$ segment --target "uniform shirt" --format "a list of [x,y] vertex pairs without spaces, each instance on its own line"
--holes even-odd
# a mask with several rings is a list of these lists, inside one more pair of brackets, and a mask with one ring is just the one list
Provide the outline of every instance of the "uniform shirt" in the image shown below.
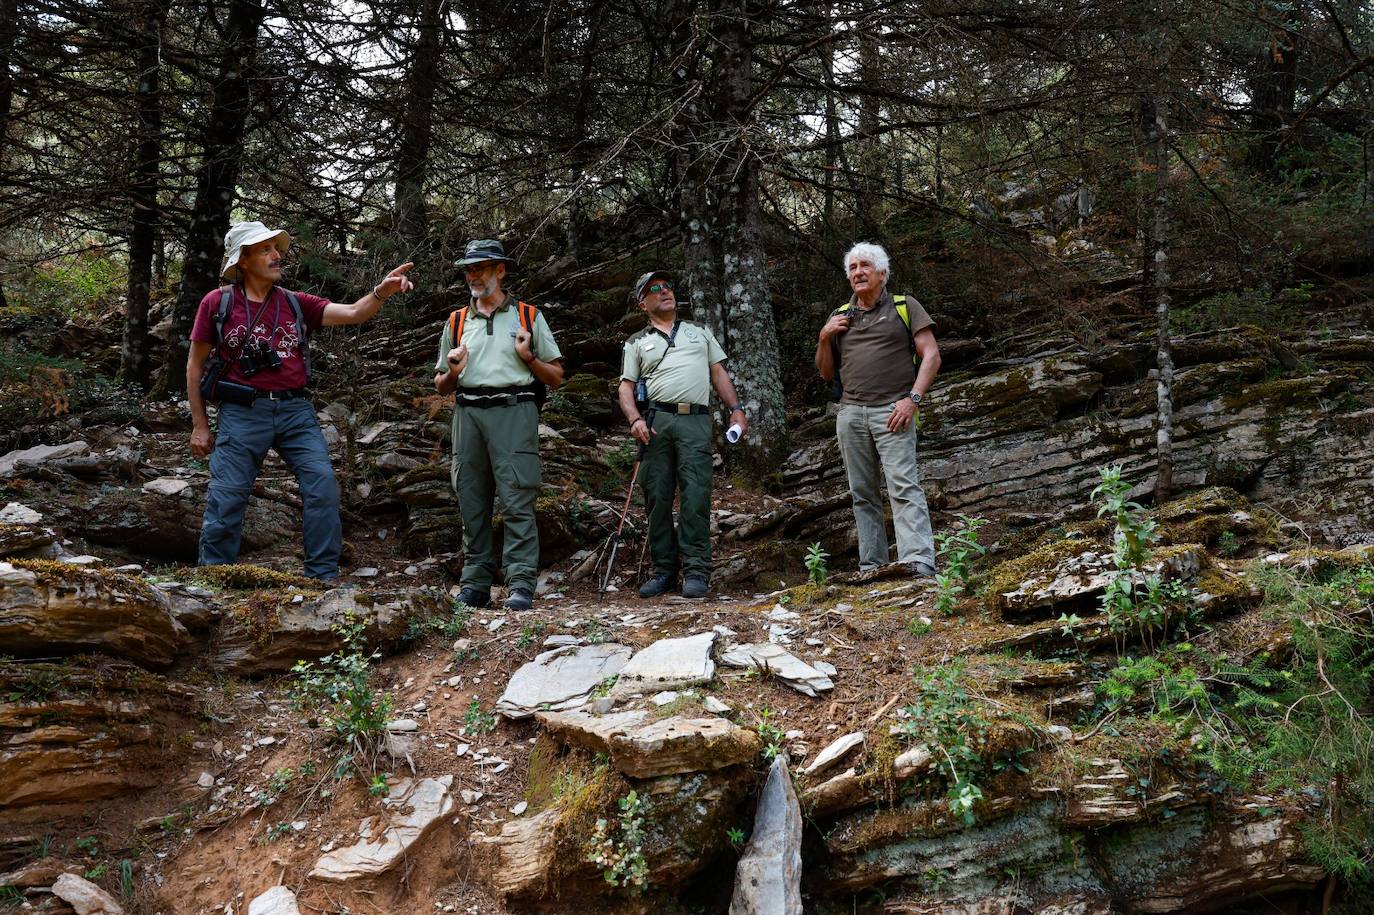
[[[299,389],[307,384],[307,373],[300,352],[303,341],[298,338],[294,312],[283,290],[275,285],[269,292],[266,303],[249,301],[242,286],[236,283],[232,288],[233,299],[223,330],[223,340],[217,351],[226,364],[224,379],[267,391]],[[193,342],[216,344],[215,319],[222,293],[217,289],[206,295],[199,304],[190,337]],[[261,369],[250,376],[243,376],[240,366],[240,354],[262,342],[274,350],[280,359],[280,368]],[[308,335],[322,326],[324,310],[331,300],[297,291]],[[254,326],[248,328],[250,308]]]
[[682,320],[671,350],[668,346],[668,335],[651,325],[630,337],[624,345],[621,380],[638,381],[643,373],[648,373],[648,398],[653,401],[708,405],[711,391],[710,367],[726,358],[726,354],[709,329]]
[[849,330],[834,337],[840,356],[840,378],[843,389],[841,403],[874,406],[890,404],[910,393],[916,376],[911,337],[922,329],[935,327],[931,317],[913,296],[905,297],[911,328],[905,325],[897,311],[891,294],[885,289],[872,309],[865,310],[858,305],[857,296],[852,297],[848,312]]
[[[482,315],[475,305],[470,305],[462,329],[462,342],[468,349],[468,362],[458,381],[458,389],[482,387],[514,387],[532,384],[535,379],[529,367],[515,350],[516,331],[521,327],[514,296],[508,295],[502,305],[489,318]],[[546,363],[562,358],[561,353],[542,312],[538,312],[532,331],[532,350],[535,357]],[[435,372],[448,372],[447,354],[454,346],[451,339],[450,325],[447,319],[443,326]]]

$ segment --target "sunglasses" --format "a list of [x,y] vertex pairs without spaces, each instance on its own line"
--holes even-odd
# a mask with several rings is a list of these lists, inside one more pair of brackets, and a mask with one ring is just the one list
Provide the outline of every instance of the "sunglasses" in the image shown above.
[[674,290],[674,283],[667,281],[654,283],[646,287],[646,292],[656,294]]

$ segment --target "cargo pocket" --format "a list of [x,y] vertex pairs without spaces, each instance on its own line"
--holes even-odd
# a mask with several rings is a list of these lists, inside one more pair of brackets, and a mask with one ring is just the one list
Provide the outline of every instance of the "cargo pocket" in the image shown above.
[[525,451],[516,451],[511,453],[509,460],[509,465],[512,476],[511,484],[518,489],[536,490],[540,487],[542,482],[539,456],[537,452]]

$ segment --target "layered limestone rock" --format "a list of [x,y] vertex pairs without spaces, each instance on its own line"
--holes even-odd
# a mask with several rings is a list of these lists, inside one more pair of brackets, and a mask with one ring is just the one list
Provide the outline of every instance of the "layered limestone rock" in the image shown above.
[[369,646],[385,649],[393,648],[401,639],[413,618],[426,618],[439,612],[444,604],[436,594],[421,590],[395,591],[368,591],[340,588],[316,596],[278,592],[269,598],[252,597],[236,605],[225,618],[214,663],[236,674],[250,676],[289,671],[297,661],[316,659],[345,647],[337,626],[355,623],[363,625],[363,636]]
[[46,657],[94,651],[130,660],[148,667],[162,667],[171,663],[187,632],[175,619],[166,596],[136,578],[47,561],[0,562],[0,653],[20,657]]
[[599,716],[580,711],[558,713],[542,712],[535,716],[550,735],[564,743],[607,754],[617,770],[631,777],[642,778],[693,772],[705,772],[751,762],[756,758],[761,747],[758,735],[721,718],[690,719],[676,716],[656,721],[648,720],[648,712],[633,711]]
[[0,808],[39,811],[51,805],[86,803],[153,786],[161,781],[161,766],[173,760],[163,742],[167,732],[180,733],[195,722],[193,711],[201,700],[199,692],[129,665],[109,665],[96,673],[53,664],[0,662]]

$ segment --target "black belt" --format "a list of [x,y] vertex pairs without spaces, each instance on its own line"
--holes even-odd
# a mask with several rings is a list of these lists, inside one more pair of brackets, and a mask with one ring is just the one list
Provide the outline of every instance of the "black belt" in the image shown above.
[[650,401],[648,407],[658,412],[683,415],[705,415],[709,413],[709,408],[705,405],[686,403],[664,402]]
[[282,390],[258,390],[258,397],[264,397],[270,400],[288,400],[307,397],[309,392],[307,388],[301,387],[301,388]]

